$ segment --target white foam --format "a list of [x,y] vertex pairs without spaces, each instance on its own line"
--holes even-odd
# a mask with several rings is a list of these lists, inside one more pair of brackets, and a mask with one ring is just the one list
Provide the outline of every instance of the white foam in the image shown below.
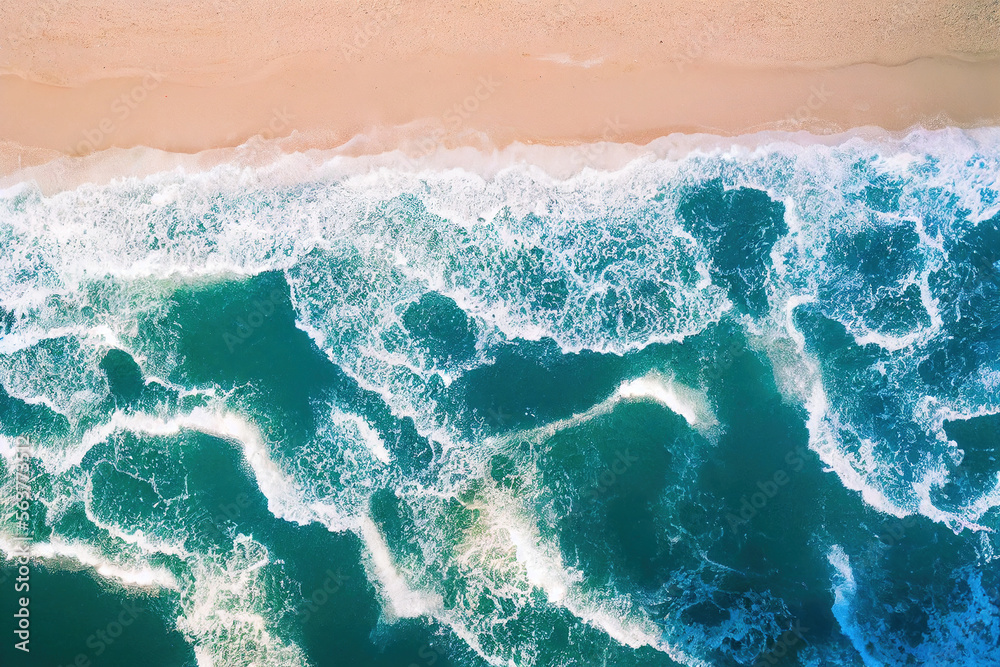
[[371,453],[380,461],[385,464],[390,464],[393,458],[379,434],[374,430],[367,420],[359,416],[352,414],[346,414],[337,410],[331,417],[334,423],[347,423],[358,432]]
[[623,383],[619,388],[616,395],[622,399],[631,399],[646,398],[651,399],[667,407],[672,411],[685,419],[691,427],[703,428],[717,423],[709,408],[706,398],[694,390],[654,373],[643,377]]
[[388,546],[380,530],[368,516],[361,516],[358,521],[360,537],[364,540],[370,559],[371,574],[387,604],[386,613],[390,619],[401,618],[417,618],[423,616],[433,616],[443,608],[443,602],[439,594],[413,590],[407,583],[401,572],[396,569]]
[[270,580],[279,576],[265,547],[245,535],[237,535],[232,551],[217,561],[206,558],[189,559],[188,563],[194,582],[183,590],[181,598],[183,613],[177,620],[177,628],[201,650],[196,653],[199,664],[215,664],[280,665],[284,667],[306,667],[309,663],[301,648],[278,637],[268,629],[275,620],[264,617],[277,604],[279,613],[290,608],[289,600],[273,597]]
[[122,344],[117,334],[106,326],[87,326],[76,325],[60,327],[48,330],[30,329],[22,333],[6,335],[0,338],[0,355],[9,355],[32,348],[43,341],[71,337],[87,344],[92,345],[121,348]]
[[[88,544],[68,541],[54,535],[48,541],[30,543],[30,558],[48,561],[50,565],[58,566],[60,560],[70,561],[80,566],[84,566],[103,578],[115,581],[124,586],[151,589],[166,589],[179,590],[180,586],[173,574],[164,568],[154,568],[137,564],[127,566],[108,560]],[[0,537],[0,550],[9,555],[17,550],[14,544],[5,537]]]
[[105,531],[114,538],[138,548],[144,554],[160,553],[173,555],[183,559],[192,555],[184,546],[183,538],[177,541],[172,541],[156,535],[146,535],[141,529],[127,530],[99,518],[93,509],[93,495],[92,480],[88,478],[86,488],[83,495],[85,514],[90,522],[97,527]]
[[42,459],[43,464],[56,473],[61,473],[80,464],[86,453],[95,445],[105,441],[114,433],[122,431],[157,436],[173,436],[184,430],[195,431],[236,442],[242,450],[245,461],[249,464],[257,485],[268,501],[269,511],[276,516],[301,525],[320,520],[331,529],[336,525],[328,508],[322,518],[301,500],[304,491],[272,459],[260,431],[244,417],[224,410],[207,408],[196,408],[190,412],[167,418],[150,414],[116,412],[110,420],[86,432],[79,446],[57,459],[53,457]]
[[516,551],[517,561],[522,564],[528,580],[532,585],[544,591],[550,603],[561,606],[585,623],[598,629],[620,644],[632,648],[650,647],[668,655],[674,660],[689,667],[708,667],[707,663],[664,641],[660,630],[645,613],[638,610],[634,602],[626,596],[610,593],[603,599],[582,591],[580,585],[585,579],[585,573],[566,567],[556,545],[546,544],[535,526],[518,517],[517,511],[509,509],[512,501],[493,496],[489,504],[495,521],[504,527]]
[[[907,508],[900,507],[891,501],[881,489],[870,483],[863,473],[863,464],[854,460],[838,447],[839,442],[834,433],[834,426],[830,423],[829,402],[821,381],[814,375],[808,396],[804,402],[808,415],[806,426],[809,433],[809,447],[818,454],[823,462],[836,473],[844,486],[849,489],[860,492],[865,503],[887,514],[902,518],[911,513]],[[814,364],[811,369],[816,373]]]
[[[845,487],[860,493],[866,504],[884,513],[901,518],[917,512],[936,522],[949,526],[954,530],[993,531],[988,526],[978,523],[978,519],[1000,504],[1000,486],[994,485],[986,489],[975,499],[954,511],[940,509],[931,501],[932,490],[943,485],[944,479],[941,469],[927,468],[917,474],[909,489],[909,499],[901,501],[890,497],[879,478],[880,469],[885,463],[876,452],[880,444],[860,434],[855,435],[863,445],[856,453],[848,453],[840,444],[838,429],[851,429],[854,425],[842,423],[830,403],[818,362],[806,353],[804,338],[793,326],[793,308],[812,299],[790,299],[786,306],[785,329],[799,347],[800,357],[793,364],[794,370],[779,371],[778,376],[793,379],[795,392],[808,413],[809,446],[838,477]],[[938,431],[943,440],[944,413],[956,418],[957,413],[941,406],[933,411],[918,407],[911,417],[924,420],[929,429]],[[985,407],[978,414],[993,412]],[[900,415],[902,421],[910,415]]]
[[549,54],[537,57],[538,60],[546,61],[568,66],[572,66],[585,68],[589,68],[600,64],[605,61],[604,57],[599,57],[581,60],[564,53],[558,53],[556,54]]
[[579,413],[535,427],[516,431],[480,445],[486,448],[497,441],[510,442],[547,439],[558,433],[575,427],[611,413],[622,401],[646,398],[653,400],[685,419],[687,423],[701,431],[709,430],[718,423],[708,403],[707,397],[695,390],[680,384],[673,380],[667,380],[658,372],[652,372],[641,378],[625,382],[608,398]]
[[836,573],[832,589],[834,593],[834,604],[832,610],[844,634],[848,637],[863,661],[866,667],[881,667],[882,663],[870,654],[861,630],[854,621],[852,607],[857,590],[857,586],[848,556],[839,545],[832,545],[827,556],[830,563],[835,569]]

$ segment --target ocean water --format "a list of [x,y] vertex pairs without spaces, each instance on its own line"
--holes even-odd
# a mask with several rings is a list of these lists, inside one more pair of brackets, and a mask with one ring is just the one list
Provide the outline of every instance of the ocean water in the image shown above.
[[[3,664],[40,666],[613,667],[768,665],[1000,665],[1000,130],[844,136],[825,141],[780,134],[672,151],[637,148],[614,168],[545,169],[609,147],[538,149],[545,160],[511,160],[491,168],[292,155],[263,166],[176,170],[50,192],[30,180],[0,191],[0,476],[3,496]],[[17,649],[19,550],[29,552],[30,653]]]

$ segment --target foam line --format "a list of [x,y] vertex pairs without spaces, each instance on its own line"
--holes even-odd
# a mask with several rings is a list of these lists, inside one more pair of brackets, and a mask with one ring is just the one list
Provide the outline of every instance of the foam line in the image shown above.
[[[163,568],[139,567],[127,567],[105,559],[94,549],[88,545],[64,540],[57,536],[43,542],[31,542],[30,547],[30,558],[47,561],[51,565],[58,567],[60,561],[70,561],[87,568],[99,576],[117,582],[126,587],[179,590],[179,585],[172,573]],[[15,545],[5,536],[0,536],[0,550],[9,556],[16,551]]]
[[712,414],[705,397],[671,379],[666,379],[656,374],[651,374],[640,378],[623,383],[617,391],[616,396],[620,399],[629,399],[646,398],[651,399],[667,407],[676,414],[684,418],[691,427],[702,429],[718,423]]
[[834,582],[832,588],[835,598],[832,610],[842,630],[863,660],[865,667],[883,667],[883,664],[870,654],[867,648],[867,642],[853,618],[853,605],[855,596],[857,592],[857,586],[848,557],[839,545],[832,545],[828,553],[828,560],[835,570]]
[[438,615],[443,606],[443,600],[436,594],[413,590],[395,566],[388,546],[380,530],[368,516],[362,516],[358,522],[360,535],[365,543],[369,555],[372,579],[378,583],[378,587],[387,604],[386,610],[390,618],[413,618]]
[[666,654],[673,660],[689,667],[709,667],[707,663],[664,641],[657,626],[641,612],[625,610],[632,606],[631,600],[613,599],[610,603],[599,601],[579,590],[579,584],[584,578],[584,573],[571,570],[562,561],[557,548],[545,544],[538,532],[528,523],[517,518],[513,512],[501,510],[495,513],[496,519],[505,527],[510,540],[516,549],[516,558],[524,568],[530,583],[544,592],[551,604],[563,607],[586,624],[598,629],[620,644],[635,649],[648,646]]

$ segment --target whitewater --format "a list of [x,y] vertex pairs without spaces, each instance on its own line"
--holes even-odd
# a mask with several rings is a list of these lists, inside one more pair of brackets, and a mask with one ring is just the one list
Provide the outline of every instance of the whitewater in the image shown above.
[[[48,569],[81,571],[124,596],[147,597],[197,667],[372,664],[399,665],[1000,665],[1000,258],[1000,130],[946,130],[824,136],[771,133],[733,140],[661,140],[648,146],[520,147],[489,153],[464,148],[422,157],[289,154],[250,167],[234,159],[203,170],[189,163],[146,175],[51,188],[41,166],[0,190],[0,490],[13,495],[16,438],[31,440],[35,490],[31,554]],[[0,549],[9,560],[17,533],[7,520]]]

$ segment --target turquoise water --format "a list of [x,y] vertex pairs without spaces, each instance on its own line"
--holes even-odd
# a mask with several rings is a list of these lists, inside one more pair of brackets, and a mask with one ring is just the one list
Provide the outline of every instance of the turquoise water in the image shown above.
[[[844,138],[833,146],[774,139],[769,144],[692,152],[680,159],[642,155],[622,168],[557,177],[523,162],[480,175],[469,169],[377,169],[291,157],[257,171],[225,165],[203,173],[170,172],[45,195],[33,182],[0,191],[0,479],[3,485],[3,665],[395,667],[761,665],[1000,665],[1000,460],[1000,131],[943,131],[898,138]],[[30,551],[30,654],[16,649],[16,539],[25,535]],[[32,495],[23,525],[10,512],[19,490],[18,461],[27,461]]]

